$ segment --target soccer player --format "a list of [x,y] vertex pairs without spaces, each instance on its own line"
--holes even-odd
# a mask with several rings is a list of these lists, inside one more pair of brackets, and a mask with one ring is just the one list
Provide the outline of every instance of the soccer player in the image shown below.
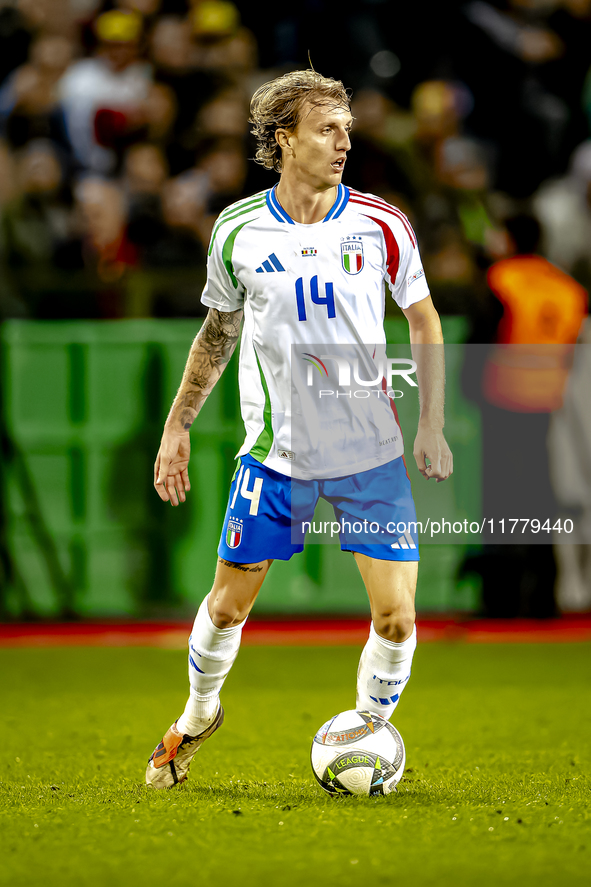
[[[195,752],[223,723],[220,689],[238,653],[242,628],[274,558],[286,560],[303,549],[304,528],[320,495],[332,504],[340,524],[341,549],[352,552],[368,592],[372,619],[369,638],[358,666],[356,707],[390,718],[409,676],[416,642],[414,601],[418,562],[416,519],[395,408],[386,384],[362,397],[347,384],[347,361],[350,356],[356,380],[370,380],[385,367],[384,296],[386,282],[408,320],[420,394],[420,419],[413,453],[422,476],[442,481],[452,473],[452,456],[443,435],[444,374],[441,324],[429,294],[414,233],[405,215],[382,199],[347,188],[341,182],[350,145],[350,99],[342,83],[308,70],[286,74],[260,87],[251,101],[251,120],[258,145],[256,161],[282,174],[276,186],[224,209],[212,231],[207,281],[201,300],[210,310],[191,348],[182,381],[165,426],[153,477],[159,497],[177,507],[189,491],[190,428],[235,349],[243,320],[240,356],[240,396],[246,436],[231,486],[213,588],[199,608],[189,642],[190,695],[185,710],[167,732],[147,763],[146,782],[159,789],[184,781]],[[375,535],[356,531],[364,518],[380,529]],[[323,376],[323,389],[309,387],[315,366]]]

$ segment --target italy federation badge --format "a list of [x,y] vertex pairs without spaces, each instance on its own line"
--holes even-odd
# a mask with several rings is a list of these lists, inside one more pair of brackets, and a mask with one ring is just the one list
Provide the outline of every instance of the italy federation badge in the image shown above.
[[229,518],[227,528],[226,543],[229,548],[234,549],[240,545],[243,527],[242,522]]
[[354,237],[346,240],[341,243],[341,249],[342,265],[344,269],[348,274],[355,275],[359,273],[362,269],[364,264],[363,245],[360,238]]

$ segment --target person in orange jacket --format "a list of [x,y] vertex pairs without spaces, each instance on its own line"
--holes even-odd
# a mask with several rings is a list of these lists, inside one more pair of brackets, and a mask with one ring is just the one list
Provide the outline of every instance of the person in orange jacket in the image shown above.
[[507,220],[505,224],[514,246],[514,254],[497,262],[488,269],[487,282],[501,316],[496,329],[493,346],[484,365],[480,398],[482,414],[483,518],[487,519],[482,553],[466,564],[464,569],[480,572],[483,580],[483,606],[486,615],[500,617],[526,616],[544,618],[556,615],[554,588],[556,574],[551,531],[533,531],[531,521],[540,521],[540,526],[553,526],[556,515],[556,502],[550,477],[547,438],[551,413],[561,406],[574,349],[587,309],[587,292],[574,279],[537,253],[541,230],[536,218],[522,213]]

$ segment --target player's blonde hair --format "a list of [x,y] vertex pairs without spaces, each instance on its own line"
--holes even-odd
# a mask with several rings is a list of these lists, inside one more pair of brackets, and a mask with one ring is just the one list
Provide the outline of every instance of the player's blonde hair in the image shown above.
[[302,70],[288,73],[266,83],[257,90],[251,100],[249,121],[254,127],[252,132],[257,142],[255,161],[266,168],[281,172],[282,168],[282,152],[275,135],[277,129],[282,128],[293,132],[299,122],[301,109],[305,102],[309,101],[314,105],[326,104],[350,107],[351,97],[341,81],[325,77],[312,70]]

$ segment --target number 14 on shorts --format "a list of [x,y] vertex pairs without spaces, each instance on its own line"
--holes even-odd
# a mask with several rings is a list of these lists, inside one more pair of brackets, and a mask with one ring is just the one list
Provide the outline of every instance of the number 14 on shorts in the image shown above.
[[240,494],[245,499],[250,501],[249,515],[256,516],[258,512],[259,504],[263,483],[263,478],[259,477],[254,479],[252,490],[249,490],[250,474],[250,469],[241,464],[237,478],[235,490],[230,505],[230,509],[234,508],[238,494]]

